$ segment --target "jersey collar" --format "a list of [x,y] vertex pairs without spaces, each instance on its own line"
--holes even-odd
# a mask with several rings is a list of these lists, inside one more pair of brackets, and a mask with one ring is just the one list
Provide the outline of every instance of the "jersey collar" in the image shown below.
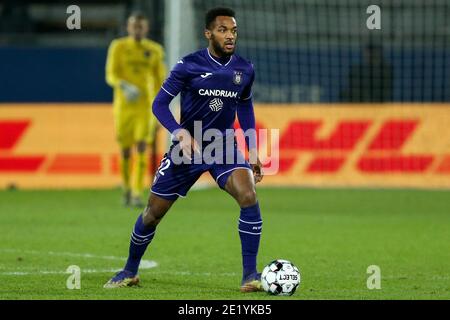
[[210,53],[208,48],[206,48],[207,53],[210,59],[214,61],[214,62],[220,66],[226,66],[232,61],[233,57],[233,55],[231,55],[229,61],[225,64],[224,65],[219,62],[215,59],[214,58]]

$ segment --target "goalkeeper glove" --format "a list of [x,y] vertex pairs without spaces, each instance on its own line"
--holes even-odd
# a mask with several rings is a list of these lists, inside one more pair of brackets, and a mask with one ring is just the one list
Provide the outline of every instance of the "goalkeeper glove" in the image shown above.
[[135,102],[138,100],[140,93],[139,89],[134,85],[126,81],[122,81],[124,80],[120,81],[120,87],[122,90],[124,94],[127,101],[128,102]]

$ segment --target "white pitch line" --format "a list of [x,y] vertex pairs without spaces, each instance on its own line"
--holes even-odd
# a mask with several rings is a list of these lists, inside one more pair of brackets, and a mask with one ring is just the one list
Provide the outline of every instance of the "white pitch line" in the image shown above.
[[[152,273],[159,274],[183,275],[192,276],[237,276],[237,273],[198,273],[186,271],[156,271]],[[37,275],[42,274],[40,275],[53,274],[67,274],[67,272],[59,270],[41,270],[39,271],[14,271],[0,272],[0,275]],[[122,269],[115,269],[111,268],[109,269],[81,269],[81,273],[111,273],[120,271]],[[147,268],[140,266],[140,269],[149,269],[147,266]]]
[[[41,255],[64,256],[94,259],[100,259],[122,261],[126,261],[126,258],[114,256],[103,256],[86,253],[56,252],[51,251],[47,252],[44,252],[33,250],[5,249],[0,248],[0,252],[18,253],[25,254]],[[9,276],[45,275],[64,274],[69,274],[65,271],[59,270],[48,270],[26,271],[19,271],[8,271],[0,272],[0,275]],[[165,271],[160,270],[153,273],[178,275],[197,276],[237,276],[237,273],[215,273],[203,272],[203,273],[187,271]],[[121,269],[108,268],[110,269],[81,269],[81,273],[114,273],[120,271]],[[142,270],[154,268],[158,266],[157,262],[150,260],[142,260],[139,267]]]
[[33,250],[28,250],[8,249],[0,249],[0,252],[19,253],[26,254],[43,255],[64,256],[87,258],[97,259],[114,260],[123,261],[127,259],[123,257],[111,256],[106,256],[96,255],[88,253],[82,253],[60,252],[55,252],[51,251],[45,252]]
[[[18,253],[25,254],[43,255],[62,256],[66,256],[82,258],[97,259],[101,259],[121,261],[126,261],[126,258],[122,257],[112,256],[101,256],[88,253],[55,252],[51,251],[47,252],[42,252],[34,250],[3,249],[0,249],[0,252]],[[55,270],[40,270],[36,271],[12,271],[0,272],[0,275],[16,276],[33,275],[61,274],[67,274],[67,271]],[[120,271],[122,269],[111,268],[107,269],[81,269],[81,273],[111,273]],[[140,269],[148,269],[157,267],[158,265],[155,261],[149,260],[142,260],[140,264]]]
[[[225,276],[234,277],[238,275],[237,273],[198,273],[186,271],[155,271],[152,273],[157,274],[184,275],[189,276],[206,276],[208,277],[213,276],[217,276],[221,277]],[[42,270],[40,271],[14,271],[0,272],[0,277],[1,275],[8,276],[18,276],[39,275],[45,275],[64,274],[68,274],[67,272],[58,270],[59,271],[49,270]],[[114,273],[119,271],[122,269],[81,269],[81,273]],[[149,268],[144,268],[140,267],[140,269],[147,269]]]
[[[17,276],[38,275],[44,275],[65,274],[69,274],[65,271],[57,270],[42,270],[38,271],[34,271],[36,272],[28,271],[24,272],[24,271],[1,272],[0,275],[11,276]],[[120,271],[122,269],[81,269],[82,274],[83,273],[112,273]]]

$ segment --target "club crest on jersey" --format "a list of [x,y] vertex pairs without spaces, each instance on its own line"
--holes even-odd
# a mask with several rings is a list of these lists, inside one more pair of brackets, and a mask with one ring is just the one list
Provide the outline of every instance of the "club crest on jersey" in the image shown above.
[[236,85],[240,85],[242,81],[242,72],[240,71],[234,71],[233,82]]

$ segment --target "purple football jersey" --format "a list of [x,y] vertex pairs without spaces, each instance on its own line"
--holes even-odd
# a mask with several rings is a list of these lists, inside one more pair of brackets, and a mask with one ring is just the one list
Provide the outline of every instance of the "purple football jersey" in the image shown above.
[[238,102],[251,99],[252,94],[251,89],[254,79],[254,71],[253,66],[250,62],[235,54],[232,55],[227,63],[223,65],[209,53],[209,49],[205,48],[186,56],[179,60],[162,86],[162,89],[172,96],[181,95],[181,114],[180,125],[194,135],[194,121],[202,121],[202,132],[208,129],[219,129],[224,135],[227,129],[233,128]]

